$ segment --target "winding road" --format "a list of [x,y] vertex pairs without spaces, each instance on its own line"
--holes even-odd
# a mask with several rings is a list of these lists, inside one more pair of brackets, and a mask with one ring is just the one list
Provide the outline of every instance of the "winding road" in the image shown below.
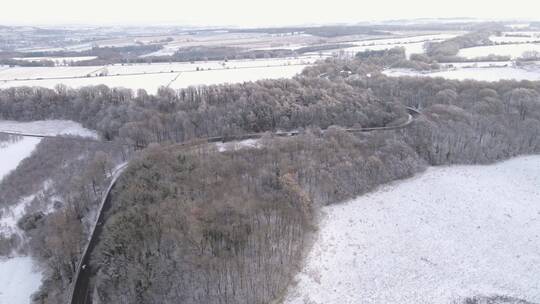
[[[111,193],[117,181],[128,165],[128,163],[123,163],[114,170],[111,176],[111,180],[108,188],[103,197],[98,211],[98,215],[94,224],[87,244],[82,254],[71,288],[68,299],[66,299],[66,303],[75,304],[88,304],[92,303],[91,279],[97,273],[98,269],[93,267],[89,262],[91,254],[98,242],[103,230],[103,225],[105,221],[105,212],[111,208]],[[267,132],[262,133],[253,133],[236,136],[216,137],[203,138],[172,145],[171,148],[178,149],[203,145],[218,142],[228,142],[241,140],[262,138]],[[408,116],[406,121],[396,126],[390,126],[363,128],[353,128],[345,129],[346,132],[353,133],[395,130],[402,129],[412,124],[421,113],[416,108],[407,107]],[[53,138],[71,140],[100,141],[92,139],[76,137],[55,136],[13,132],[6,132],[0,131],[0,134],[5,134],[19,136],[46,138]],[[300,134],[300,131],[291,131],[287,132],[279,132],[273,133],[274,136],[283,137],[295,136]]]

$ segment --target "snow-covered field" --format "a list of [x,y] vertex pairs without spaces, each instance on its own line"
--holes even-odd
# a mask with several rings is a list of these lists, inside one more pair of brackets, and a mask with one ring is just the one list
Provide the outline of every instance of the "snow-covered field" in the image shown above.
[[524,43],[536,41],[540,40],[540,37],[536,36],[508,36],[505,35],[501,36],[492,36],[488,39],[496,43]]
[[187,62],[165,63],[142,64],[122,65],[118,65],[106,66],[110,76],[111,75],[119,75],[139,73],[157,73],[180,72],[214,69],[234,68],[255,67],[265,67],[291,65],[300,65],[311,64],[321,59],[319,56],[301,56],[303,57],[292,58],[257,59],[249,60],[238,60],[218,61],[197,62],[191,63]]
[[[446,40],[457,36],[457,34],[451,33],[446,33],[442,34],[422,35],[415,36],[396,38],[375,39],[369,40],[363,40],[348,42],[357,46],[347,48],[330,50],[325,51],[319,53],[328,55],[338,54],[341,50],[349,54],[354,55],[355,53],[362,52],[369,50],[373,50],[374,51],[391,49],[397,47],[401,47],[405,48],[406,56],[410,58],[410,55],[424,53],[424,44],[427,42],[432,42]],[[307,53],[313,55],[314,55],[320,52]]]
[[167,73],[165,74],[156,74],[134,75],[111,76],[80,78],[60,79],[62,80],[52,79],[34,80],[10,82],[0,82],[0,88],[6,88],[24,86],[36,86],[54,89],[58,84],[62,84],[72,88],[78,88],[86,86],[91,86],[104,84],[110,87],[122,87],[136,90],[139,89],[144,89],[151,93],[155,93],[160,86],[165,86],[175,78],[177,74],[173,73]]
[[[64,67],[17,67],[6,69],[0,71],[0,84],[3,84],[4,81],[14,80],[46,78],[57,78],[80,77],[85,77],[90,74],[95,74],[94,72],[102,68],[102,67],[91,66],[87,67],[79,67],[68,66]],[[16,85],[15,81],[12,85]]]
[[0,180],[6,175],[17,167],[18,164],[24,159],[29,156],[34,149],[37,145],[41,139],[35,138],[30,138],[22,138],[14,142],[0,142]]
[[34,261],[29,257],[14,257],[16,258],[4,259],[0,259],[0,303],[11,304],[25,304],[30,303],[30,295],[38,289],[41,283],[42,276],[40,272],[36,271]]
[[447,33],[442,34],[422,35],[399,38],[378,39],[368,40],[363,40],[354,42],[352,43],[359,46],[382,45],[387,45],[404,44],[421,42],[434,41],[440,41],[449,39],[453,38],[457,36],[457,34]]
[[457,55],[461,57],[472,59],[480,57],[484,57],[490,55],[509,56],[513,59],[517,58],[522,56],[524,52],[533,51],[540,51],[540,44],[526,43],[521,44],[494,45],[488,46],[481,46],[469,48],[465,48],[460,50]]
[[533,81],[540,80],[540,71],[528,70],[515,67],[480,67],[476,68],[462,68],[445,70],[433,72],[422,72],[404,69],[389,69],[382,72],[386,75],[395,77],[406,76],[435,77],[440,77],[457,80],[464,80],[469,79],[483,81],[515,80],[528,80]]
[[51,136],[60,135],[72,135],[86,137],[97,138],[98,136],[95,131],[84,128],[80,124],[73,121],[65,120],[50,120],[38,121],[24,122],[0,120],[0,132],[4,132],[21,133]]
[[457,303],[465,297],[480,295],[504,295],[540,303],[540,193],[540,156],[527,156],[488,166],[462,166],[431,168],[420,176],[386,186],[377,191],[342,204],[325,207],[319,234],[308,256],[303,270],[297,276],[298,284],[289,291],[285,304],[414,303],[446,304]]
[[506,67],[513,66],[514,63],[511,61],[482,61],[478,62],[457,62],[441,63],[440,65],[444,67],[451,68],[472,68],[493,67]]
[[[135,90],[144,89],[151,93],[156,93],[158,88],[162,86],[169,86],[176,89],[187,87],[191,85],[205,85],[254,81],[265,79],[289,78],[299,73],[307,66],[320,59],[320,56],[303,56],[305,57],[252,60],[233,60],[226,62],[214,61],[210,62],[160,64],[114,65],[105,67],[109,76],[93,77],[85,77],[85,75],[99,73],[105,70],[100,67],[65,67],[35,68],[14,68],[0,71],[0,88],[5,88],[21,86],[39,86],[54,89],[59,83],[75,88],[86,86],[104,84],[110,87],[123,87]],[[28,79],[32,80],[8,81],[14,79]]]
[[171,83],[170,88],[176,89],[185,88],[190,86],[232,83],[239,83],[251,81],[255,81],[265,79],[269,79],[290,78],[301,72],[308,65],[291,65],[289,66],[262,67],[235,69],[215,70],[208,71],[190,72],[181,73],[179,77],[173,82]]

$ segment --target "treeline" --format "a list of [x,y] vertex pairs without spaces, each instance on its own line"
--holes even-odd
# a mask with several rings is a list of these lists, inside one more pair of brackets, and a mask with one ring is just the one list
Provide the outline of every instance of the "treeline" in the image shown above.
[[426,55],[422,54],[412,54],[408,60],[404,47],[395,47],[387,50],[368,50],[356,53],[354,57],[361,60],[362,65],[366,65],[365,61],[370,61],[378,66],[374,69],[378,72],[382,68],[401,68],[419,70],[434,70],[440,68],[438,62]]
[[384,126],[403,116],[405,112],[400,104],[376,99],[368,89],[350,85],[342,81],[330,81],[326,79],[302,77],[290,80],[269,80],[243,84],[194,87],[177,91],[161,88],[156,95],[149,95],[141,89],[135,97],[131,90],[102,86],[88,87],[75,90],[59,87],[55,90],[25,87],[0,90],[0,118],[21,120],[68,119],[80,122],[91,129],[98,130],[105,139],[119,138],[140,149],[152,142],[180,142],[201,137],[228,136],[257,132],[284,130],[297,130],[312,126],[326,128],[332,125],[340,125],[344,127],[363,127]]
[[426,54],[439,62],[456,62],[462,60],[457,55],[460,49],[486,45],[492,45],[493,43],[489,38],[492,32],[490,31],[475,31],[440,42],[430,42],[426,43]]
[[55,66],[55,65],[54,61],[50,60],[40,60],[32,61],[16,59],[0,59],[0,65],[14,66],[29,67],[51,67]]
[[231,30],[231,31],[243,33],[259,33],[280,34],[285,35],[304,34],[308,34],[316,36],[329,38],[350,35],[373,35],[382,36],[391,35],[386,31],[380,30],[373,26],[318,26],[316,27],[292,27],[270,28],[237,29]]

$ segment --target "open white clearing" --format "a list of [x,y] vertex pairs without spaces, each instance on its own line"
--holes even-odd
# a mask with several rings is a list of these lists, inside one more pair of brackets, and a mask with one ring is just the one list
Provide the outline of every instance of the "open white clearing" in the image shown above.
[[0,120],[0,132],[8,132],[30,134],[50,136],[63,135],[69,135],[85,137],[97,138],[98,136],[96,132],[85,128],[80,124],[76,122],[67,120],[49,120],[25,122],[12,121]]
[[463,57],[470,59],[491,55],[505,56],[509,56],[513,59],[520,57],[526,52],[531,51],[540,51],[540,44],[528,43],[521,44],[494,45],[486,46],[481,46],[461,49],[457,55]]
[[303,270],[297,277],[298,285],[291,288],[285,303],[291,304],[398,303],[453,303],[467,296],[486,295],[505,295],[540,303],[540,156],[527,156],[488,166],[463,166],[432,168],[420,176],[384,187],[377,191],[345,203],[324,208],[325,215],[320,226],[320,233],[308,257]]
[[0,142],[0,182],[3,177],[16,168],[21,161],[30,155],[41,139],[35,138],[23,138],[19,140],[14,142]]
[[540,71],[536,71],[533,69],[526,69],[515,67],[478,67],[474,68],[460,68],[431,72],[423,72],[405,69],[388,69],[382,72],[386,75],[394,77],[408,76],[429,77],[440,77],[448,79],[461,80],[495,81],[504,80],[526,80],[535,81],[540,80]]
[[[4,70],[0,70],[0,89],[24,86],[35,86],[53,89],[60,84],[73,88],[78,88],[86,86],[105,85],[112,87],[122,87],[135,90],[144,89],[149,93],[154,94],[163,86],[175,89],[185,88],[189,86],[237,83],[267,79],[290,78],[301,72],[305,67],[322,58],[317,56],[303,56],[296,58],[284,58],[245,60],[233,60],[226,62],[215,61],[190,63],[154,64],[114,65],[103,67],[50,67],[28,68],[19,67]],[[103,73],[109,76],[95,76]]]
[[29,257],[14,257],[16,258],[4,259],[0,259],[0,268],[1,272],[0,279],[0,303],[11,304],[25,304],[30,303],[30,295],[37,290],[41,283],[41,273],[35,271],[33,260]]

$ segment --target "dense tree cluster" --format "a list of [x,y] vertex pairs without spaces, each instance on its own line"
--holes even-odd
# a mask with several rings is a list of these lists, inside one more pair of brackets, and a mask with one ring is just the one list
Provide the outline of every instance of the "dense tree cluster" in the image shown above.
[[111,89],[105,86],[88,87],[75,90],[59,87],[55,90],[25,87],[0,90],[0,119],[34,120],[58,118],[75,120],[92,129],[100,131],[106,139],[119,138],[137,147],[144,147],[153,142],[180,142],[200,137],[227,136],[257,132],[301,129],[311,126],[326,128],[332,125],[340,125],[346,127],[361,126],[365,127],[385,125],[404,115],[404,110],[400,105],[377,100],[367,89],[349,85],[345,82],[331,81],[317,77],[289,80],[269,80],[243,84],[194,87],[177,91],[163,88],[159,90],[157,95],[149,95],[140,90],[136,97],[130,89]]
[[96,284],[96,295],[101,302],[130,303],[268,303],[282,294],[299,265],[305,236],[313,224],[315,206],[342,200],[367,191],[382,183],[410,176],[422,168],[423,163],[409,147],[394,134],[354,136],[338,129],[331,129],[326,132],[314,131],[296,138],[274,139],[269,137],[262,140],[262,148],[220,152],[210,147],[195,148],[191,151],[176,152],[170,147],[152,147],[131,164],[115,191],[113,207],[93,263],[100,269]]
[[461,61],[462,59],[457,56],[460,49],[493,44],[493,43],[489,38],[492,32],[490,31],[476,31],[459,36],[440,42],[432,42],[426,44],[426,54],[439,62],[452,62]]

